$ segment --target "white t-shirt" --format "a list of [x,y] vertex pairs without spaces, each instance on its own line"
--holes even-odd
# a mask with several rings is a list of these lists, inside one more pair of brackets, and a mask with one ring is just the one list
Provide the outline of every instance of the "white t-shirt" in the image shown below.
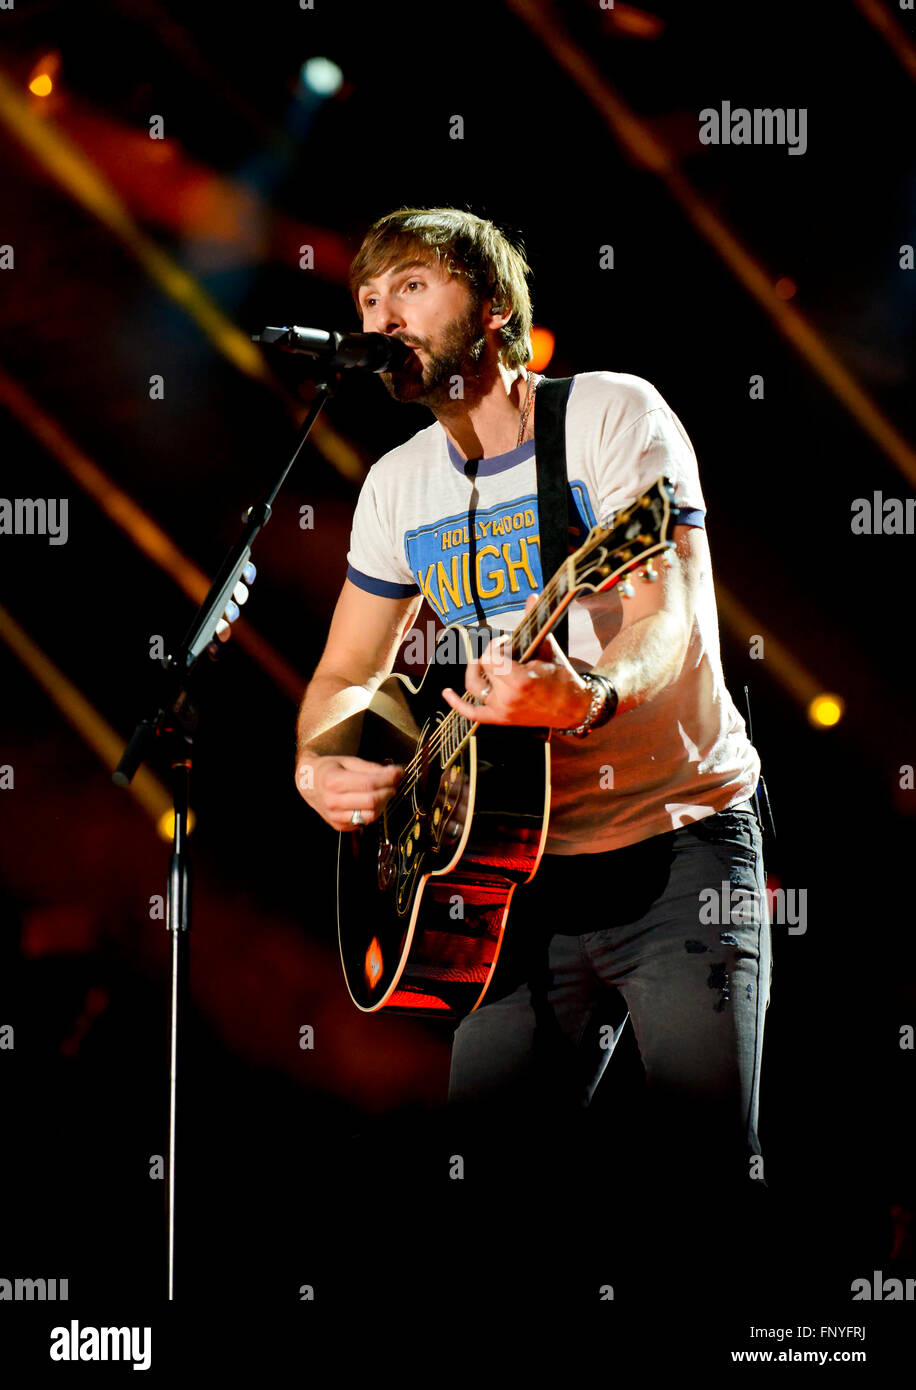
[[[679,675],[663,691],[580,740],[554,735],[551,741],[551,809],[546,852],[560,854],[590,853],[620,848],[728,808],[752,795],[759,779],[760,761],[724,683],[711,567],[704,565],[688,647]],[[469,509],[473,489],[463,459],[437,421],[379,459],[371,469],[357,500],[348,555],[348,579],[367,591],[393,597],[423,594],[443,623],[477,624],[469,561]],[[626,506],[664,473],[673,484],[681,522],[704,529],[705,507],[693,446],[677,417],[651,383],[630,374],[591,372],[573,377],[566,416],[567,474],[584,530]],[[489,625],[511,631],[522,616],[527,595],[542,591],[534,441],[481,461],[477,465],[475,522],[477,590]],[[620,625],[621,595],[613,589],[574,600],[569,609],[569,658],[581,669],[594,668]]]

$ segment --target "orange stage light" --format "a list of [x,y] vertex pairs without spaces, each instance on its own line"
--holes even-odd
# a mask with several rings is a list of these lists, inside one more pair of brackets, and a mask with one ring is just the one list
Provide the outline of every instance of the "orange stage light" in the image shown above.
[[618,3],[608,10],[605,17],[608,27],[619,34],[642,39],[656,39],[665,31],[665,21],[658,16],[625,3]]
[[809,706],[808,713],[809,720],[815,727],[822,728],[831,727],[837,724],[843,716],[844,710],[844,702],[838,695],[827,693],[816,696]]
[[555,345],[555,335],[548,329],[533,325],[530,336],[532,347],[532,355],[527,364],[528,368],[535,372],[542,372],[549,363],[553,356]]
[[[162,812],[157,822],[157,832],[160,838],[168,842],[172,841],[174,834],[174,808],[171,807]],[[194,831],[196,824],[196,816],[189,807],[187,815],[187,832],[189,836]]]
[[52,92],[60,67],[60,54],[53,51],[43,55],[33,67],[28,84],[28,89],[34,96],[47,97]]

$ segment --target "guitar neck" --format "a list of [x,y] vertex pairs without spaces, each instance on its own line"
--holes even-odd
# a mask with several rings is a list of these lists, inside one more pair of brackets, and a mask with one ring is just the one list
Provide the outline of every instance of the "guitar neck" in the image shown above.
[[523,664],[530,659],[573,596],[570,585],[569,565],[564,564],[553,576],[536,602],[514,629],[509,650],[513,660]]
[[[521,663],[529,661],[573,595],[570,588],[568,567],[565,563],[551,579],[537,601],[514,629],[507,650],[513,661]],[[450,711],[437,729],[437,740],[441,749],[444,766],[460,752],[475,726],[470,720],[455,711]],[[465,690],[463,698],[472,703],[478,703],[475,697]]]

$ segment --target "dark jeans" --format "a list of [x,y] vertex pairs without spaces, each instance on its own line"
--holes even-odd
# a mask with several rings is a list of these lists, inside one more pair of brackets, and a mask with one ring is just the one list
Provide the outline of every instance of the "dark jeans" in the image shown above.
[[[641,1175],[651,1166],[653,1187],[683,1192],[693,1182],[755,1187],[761,1179],[757,1122],[762,1045],[771,974],[771,934],[766,906],[761,837],[751,801],[617,851],[579,856],[545,856],[534,880],[515,891],[506,942],[486,1001],[460,1024],[454,1035],[449,1094],[454,1113],[481,1122],[484,1135],[511,1134],[523,1146],[570,1132],[591,1100],[629,1015],[647,1082],[637,1112],[618,1122],[612,1112],[603,1123],[613,1152],[629,1154]],[[735,888],[756,896],[757,911],[736,912]]]

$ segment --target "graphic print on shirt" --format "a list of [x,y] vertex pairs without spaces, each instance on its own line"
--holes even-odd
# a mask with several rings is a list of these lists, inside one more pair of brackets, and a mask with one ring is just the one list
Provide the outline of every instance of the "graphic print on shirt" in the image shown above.
[[[476,592],[487,615],[523,608],[528,595],[542,591],[544,580],[541,563],[537,493],[474,512]],[[472,578],[468,513],[464,511],[404,534],[404,548],[408,563],[426,600],[445,623],[476,621]],[[596,523],[585,485],[578,481],[570,483],[579,518],[586,531]]]

